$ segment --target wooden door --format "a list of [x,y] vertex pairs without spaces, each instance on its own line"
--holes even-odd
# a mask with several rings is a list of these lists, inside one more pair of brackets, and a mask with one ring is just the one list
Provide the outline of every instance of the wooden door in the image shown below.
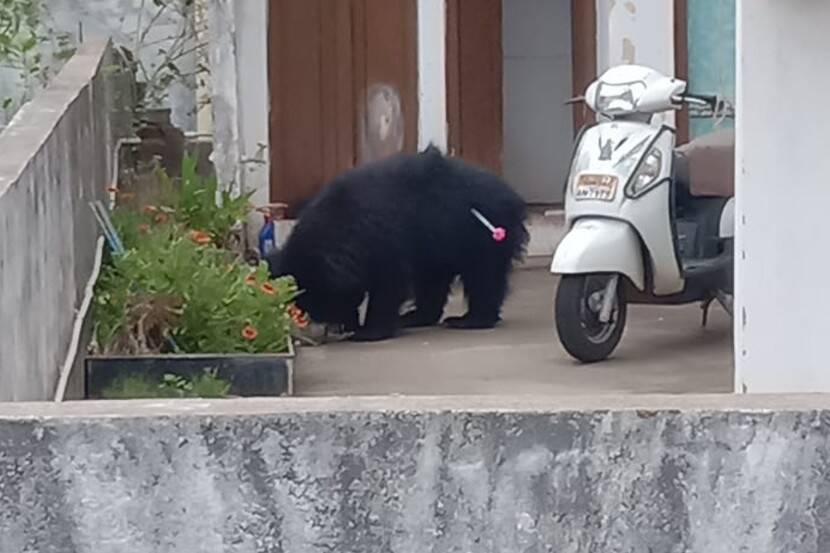
[[270,182],[271,201],[287,202],[293,209],[318,192],[334,176],[360,162],[374,159],[398,150],[414,151],[417,147],[417,16],[415,0],[269,0]]
[[502,0],[447,0],[447,23],[446,64],[448,119],[448,142],[450,153],[498,173],[502,171],[503,153],[503,89],[502,36]]

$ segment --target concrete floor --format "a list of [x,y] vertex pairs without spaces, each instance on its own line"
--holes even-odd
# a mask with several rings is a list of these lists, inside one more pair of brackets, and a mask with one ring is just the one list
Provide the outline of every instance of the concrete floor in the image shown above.
[[[731,321],[719,306],[713,306],[708,327],[704,330],[700,324],[701,311],[697,305],[678,307],[630,306],[626,334],[613,359],[597,365],[581,366],[572,361],[561,348],[553,327],[552,300],[557,280],[543,268],[517,270],[513,276],[511,294],[505,306],[503,324],[494,330],[461,331],[438,328],[410,331],[399,338],[381,343],[363,344],[344,342],[302,349],[295,381],[297,395],[305,396],[412,394],[416,395],[567,394],[636,393],[706,393],[731,392],[733,379]],[[463,313],[462,298],[456,292],[448,309],[448,314]]]

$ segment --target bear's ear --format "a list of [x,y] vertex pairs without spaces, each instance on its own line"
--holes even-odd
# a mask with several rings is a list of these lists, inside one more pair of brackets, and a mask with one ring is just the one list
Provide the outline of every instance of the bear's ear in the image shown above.
[[278,278],[281,274],[281,251],[277,248],[273,248],[269,253],[265,255],[264,260],[268,266],[269,274],[271,278]]

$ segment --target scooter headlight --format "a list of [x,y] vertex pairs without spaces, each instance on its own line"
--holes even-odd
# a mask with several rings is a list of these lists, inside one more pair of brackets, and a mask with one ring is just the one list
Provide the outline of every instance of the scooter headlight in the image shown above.
[[655,187],[659,183],[658,179],[662,171],[662,154],[658,148],[652,148],[646,156],[641,164],[629,182],[626,192],[630,197],[636,198],[641,196]]

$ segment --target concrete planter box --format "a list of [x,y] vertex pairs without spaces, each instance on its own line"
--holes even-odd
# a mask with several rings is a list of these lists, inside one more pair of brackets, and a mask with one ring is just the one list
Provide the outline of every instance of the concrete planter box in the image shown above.
[[186,378],[198,376],[206,369],[217,369],[217,376],[230,383],[229,397],[280,397],[293,395],[294,366],[296,353],[293,345],[289,339],[289,352],[282,354],[192,354],[125,356],[87,356],[85,363],[84,398],[89,399],[103,399],[102,392],[120,376],[145,376],[160,382],[167,373]]

